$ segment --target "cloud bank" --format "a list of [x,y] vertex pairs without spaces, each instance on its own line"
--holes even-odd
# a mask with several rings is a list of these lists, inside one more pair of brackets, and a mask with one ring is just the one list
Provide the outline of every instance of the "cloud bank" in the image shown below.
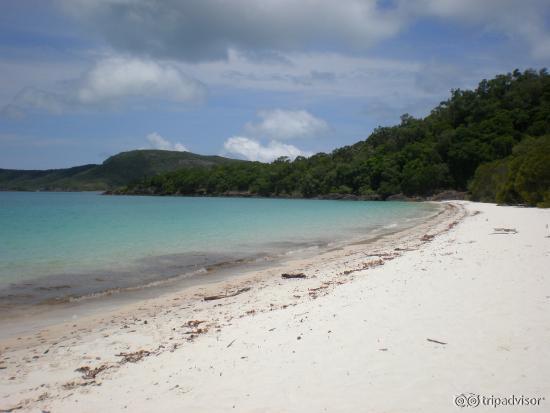
[[149,142],[153,149],[156,149],[174,151],[189,152],[189,150],[182,144],[178,142],[172,142],[164,138],[156,132],[152,132],[146,136],[147,141]]
[[256,140],[240,136],[234,136],[225,141],[224,148],[227,152],[239,155],[248,160],[264,162],[270,162],[280,157],[285,156],[293,159],[299,156],[309,156],[309,154],[292,145],[274,141],[270,141],[266,146]]
[[90,108],[102,108],[120,104],[133,99],[138,99],[142,102],[152,99],[176,103],[194,103],[202,101],[206,94],[206,89],[203,84],[182,72],[180,68],[173,64],[158,62],[148,59],[142,59],[127,57],[110,56],[98,60],[92,68],[84,73],[79,79],[66,80],[56,91],[49,91],[27,86],[15,96],[11,102],[3,108],[2,113],[13,118],[21,118],[26,111],[45,111],[56,114],[74,110]]
[[234,154],[252,161],[270,162],[280,157],[286,157],[293,159],[299,156],[311,156],[310,152],[304,151],[293,145],[280,141],[312,137],[325,133],[329,130],[329,125],[322,119],[316,117],[305,110],[293,110],[274,109],[258,111],[260,121],[255,123],[251,122],[246,123],[244,127],[247,136],[234,136],[224,141],[224,149],[227,153]]
[[173,65],[157,62],[152,60],[122,57],[110,57],[101,60],[85,75],[84,79],[77,92],[78,101],[85,104],[106,102],[122,98],[133,97],[158,98],[178,102],[198,101],[204,97],[204,87],[197,81],[189,77]]
[[261,120],[256,123],[246,123],[245,128],[246,132],[251,136],[262,138],[268,138],[274,140],[285,140],[299,138],[306,138],[325,133],[328,129],[328,125],[324,120],[317,118],[305,110],[291,111],[287,110],[276,109],[272,110],[265,110],[258,112],[258,116]]
[[84,25],[99,33],[115,49],[158,57],[191,61],[225,59],[229,48],[255,51],[268,49],[290,51],[306,48],[312,50],[338,47],[363,49],[377,41],[395,34],[399,28],[399,15],[377,7],[377,0],[341,0],[337,2],[330,0],[231,0],[166,0],[159,2],[144,0],[61,0],[60,3],[64,10]]
[[158,2],[143,0],[57,0],[64,11],[75,18],[84,26],[97,33],[113,48],[134,54],[196,62],[201,61],[226,59],[231,48],[250,52],[250,56],[272,51],[292,52],[297,51],[329,51],[343,53],[363,51],[374,44],[403,32],[417,21],[426,18],[455,22],[497,32],[526,43],[535,57],[550,58],[549,31],[544,13],[547,7],[547,0],[401,0],[388,1],[366,0],[261,0],[185,0],[165,0]]

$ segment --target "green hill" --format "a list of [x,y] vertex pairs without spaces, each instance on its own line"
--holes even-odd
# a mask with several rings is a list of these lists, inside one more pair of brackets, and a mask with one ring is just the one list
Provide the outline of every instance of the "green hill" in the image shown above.
[[452,90],[450,98],[433,109],[430,115],[420,120],[403,114],[400,124],[392,127],[378,127],[366,140],[335,150],[331,154],[319,153],[309,158],[299,157],[292,161],[282,158],[270,164],[255,162],[219,165],[207,170],[186,168],[146,179],[122,189],[119,193],[176,194],[205,194],[216,195],[232,193],[267,196],[298,197],[356,197],[366,199],[384,199],[395,194],[426,197],[445,190],[471,191],[472,199],[531,205],[550,206],[550,76],[544,68],[538,72],[531,70],[514,72],[481,81],[475,90]]
[[187,152],[183,152],[156,150],[135,150],[118,154],[107,159],[100,165],[92,164],[63,169],[43,170],[16,170],[0,169],[0,190],[67,190],[71,191],[100,190],[107,190],[122,186],[160,174],[183,168],[194,167],[210,167],[226,163],[243,162],[218,156],[205,156]]

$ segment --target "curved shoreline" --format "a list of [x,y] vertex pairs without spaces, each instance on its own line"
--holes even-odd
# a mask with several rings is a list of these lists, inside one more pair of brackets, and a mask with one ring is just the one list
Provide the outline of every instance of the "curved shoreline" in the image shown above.
[[[210,331],[218,332],[229,327],[239,311],[231,308],[248,307],[258,294],[271,296],[268,300],[263,299],[237,317],[249,317],[262,312],[280,311],[326,295],[339,286],[351,282],[370,270],[411,251],[421,248],[435,237],[454,227],[467,213],[461,205],[444,202],[444,208],[432,218],[412,228],[385,235],[366,244],[362,243],[327,251],[313,257],[290,259],[276,266],[259,271],[252,270],[232,278],[205,285],[196,286],[90,315],[81,315],[64,323],[52,325],[28,335],[0,340],[1,354],[10,356],[4,367],[8,376],[17,371],[16,380],[23,380],[42,363],[49,365],[63,361],[73,379],[68,381],[64,378],[48,382],[49,394],[54,391],[59,395],[68,393],[70,389],[93,383],[73,371],[83,364],[114,371],[125,364],[117,354],[144,350],[145,357],[162,355],[188,345]],[[14,405],[20,402],[22,393],[28,396],[24,406],[31,407],[37,399],[48,400],[39,390],[32,390],[24,386],[25,390],[10,397]],[[298,281],[281,279],[281,273],[304,273],[306,278]],[[206,296],[227,296],[221,300],[205,301]],[[90,352],[100,354],[100,359],[86,357]],[[244,292],[234,296],[230,294],[240,291]],[[1,408],[7,407],[3,401]]]
[[[240,276],[232,272],[228,276],[222,272],[208,278],[199,278],[197,282],[186,285],[179,285],[171,279],[162,280],[158,283],[167,287],[165,291],[156,291],[140,285],[129,289],[127,296],[115,294],[109,291],[100,293],[94,303],[90,303],[91,307],[83,306],[79,298],[62,303],[40,305],[27,308],[19,315],[11,319],[3,319],[3,335],[0,339],[0,346],[7,340],[11,340],[18,336],[30,334],[20,330],[14,334],[9,334],[9,324],[19,324],[41,315],[46,317],[46,324],[33,324],[32,329],[45,328],[51,331],[67,323],[74,325],[76,320],[81,319],[77,324],[83,323],[88,328],[97,322],[96,318],[102,317],[106,314],[114,315],[132,312],[133,307],[142,307],[146,302],[169,301],[175,296],[193,301],[196,297],[196,291],[205,291],[205,294],[219,290],[251,287],[254,282],[262,281],[280,272],[301,272],[305,267],[319,265],[318,261],[329,262],[333,265],[342,267],[344,271],[355,271],[348,257],[358,258],[367,247],[371,255],[382,249],[392,250],[394,243],[405,244],[426,233],[436,230],[438,234],[446,230],[439,227],[452,221],[453,225],[464,217],[464,209],[459,205],[445,202],[439,212],[433,214],[425,221],[414,226],[387,232],[368,238],[350,242],[340,246],[310,253],[306,255],[299,254],[295,257],[287,255],[259,267],[237,267],[243,272]],[[396,256],[414,247],[398,248]],[[131,291],[144,294],[142,298],[132,296]],[[47,323],[50,312],[55,322]],[[107,303],[103,298],[113,300]],[[56,308],[58,312],[57,318],[55,312]],[[390,254],[387,250],[383,254]]]
[[[394,226],[374,227],[368,230],[350,234],[348,239],[328,240],[313,240],[284,247],[276,246],[251,255],[238,254],[232,257],[226,254],[215,254],[208,258],[205,254],[203,259],[212,261],[198,265],[185,264],[186,270],[170,275],[141,277],[146,271],[140,270],[137,282],[129,282],[127,278],[131,271],[123,272],[123,278],[117,277],[117,270],[113,268],[114,280],[106,282],[111,276],[104,277],[104,271],[98,271],[87,277],[66,275],[61,278],[39,278],[35,280],[26,280],[2,290],[2,314],[0,318],[0,340],[11,334],[8,326],[28,321],[35,316],[43,320],[48,318],[47,313],[51,313],[58,321],[62,321],[65,312],[74,312],[80,317],[88,311],[95,313],[103,306],[112,309],[117,302],[139,301],[158,297],[174,291],[179,291],[192,287],[224,281],[239,273],[261,272],[272,267],[282,265],[286,262],[305,259],[309,260],[328,251],[341,249],[351,245],[360,245],[373,243],[380,238],[412,229],[420,222],[437,218],[442,206],[434,202],[425,202],[439,206],[433,210],[429,207],[418,217],[403,219]],[[182,254],[170,254],[153,257],[156,261],[175,256],[180,262]],[[24,333],[24,326],[20,324],[17,333]],[[50,322],[33,325],[46,327]],[[188,253],[192,258],[201,253]],[[81,286],[89,281],[92,286]],[[159,267],[155,271],[164,271]],[[76,308],[79,304],[85,308]]]
[[[130,200],[112,202],[98,196],[59,197],[48,195],[44,198],[37,197],[33,208],[21,215],[15,214],[4,235],[8,243],[2,254],[4,261],[0,269],[0,319],[16,307],[40,304],[52,305],[130,290],[167,283],[188,278],[201,270],[212,274],[212,269],[250,262],[269,260],[316,246],[324,250],[325,244],[346,243],[349,239],[364,238],[388,224],[408,225],[411,218],[428,216],[436,209],[429,204],[407,205],[403,203],[386,208],[374,203],[357,205],[320,201],[311,206],[304,202],[243,200],[225,203],[207,199],[135,202]],[[17,211],[16,205],[32,203],[34,196],[8,199],[8,215]]]

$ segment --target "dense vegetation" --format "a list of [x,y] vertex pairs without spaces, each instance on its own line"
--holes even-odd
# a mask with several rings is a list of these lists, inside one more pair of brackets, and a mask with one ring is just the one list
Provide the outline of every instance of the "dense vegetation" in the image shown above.
[[527,138],[513,148],[513,153],[508,157],[480,165],[476,171],[474,178],[469,189],[477,200],[489,202],[493,201],[509,204],[524,204],[546,207],[550,207],[550,139],[547,135],[536,139]]
[[87,165],[64,169],[48,170],[12,170],[0,169],[0,189],[7,190],[106,190],[118,187],[162,173],[186,167],[207,167],[230,162],[240,162],[217,156],[202,156],[187,152],[178,152],[155,150],[136,150],[118,154],[109,158],[100,165]]
[[399,125],[391,127],[379,127],[364,141],[338,149],[329,154],[320,153],[308,158],[299,157],[293,161],[282,157],[270,164],[255,162],[222,164],[211,168],[186,168],[148,178],[122,189],[118,193],[149,194],[206,194],[213,195],[234,194],[270,196],[314,197],[335,194],[377,199],[400,193],[410,196],[427,196],[446,189],[464,191],[469,188],[474,199],[534,205],[548,205],[550,201],[549,188],[550,142],[550,76],[545,69],[538,72],[531,70],[500,75],[491,80],[483,80],[475,90],[452,90],[450,99],[441,103],[425,119],[417,119],[404,114]]

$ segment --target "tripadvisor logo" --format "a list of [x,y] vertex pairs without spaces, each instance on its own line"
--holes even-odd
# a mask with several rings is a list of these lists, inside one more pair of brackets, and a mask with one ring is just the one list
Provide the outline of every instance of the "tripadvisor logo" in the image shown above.
[[545,397],[529,397],[522,395],[520,396],[512,395],[504,397],[500,397],[492,395],[490,396],[481,395],[473,393],[463,393],[454,397],[454,404],[458,407],[470,407],[474,408],[480,406],[498,407],[503,406],[539,406],[545,401]]

